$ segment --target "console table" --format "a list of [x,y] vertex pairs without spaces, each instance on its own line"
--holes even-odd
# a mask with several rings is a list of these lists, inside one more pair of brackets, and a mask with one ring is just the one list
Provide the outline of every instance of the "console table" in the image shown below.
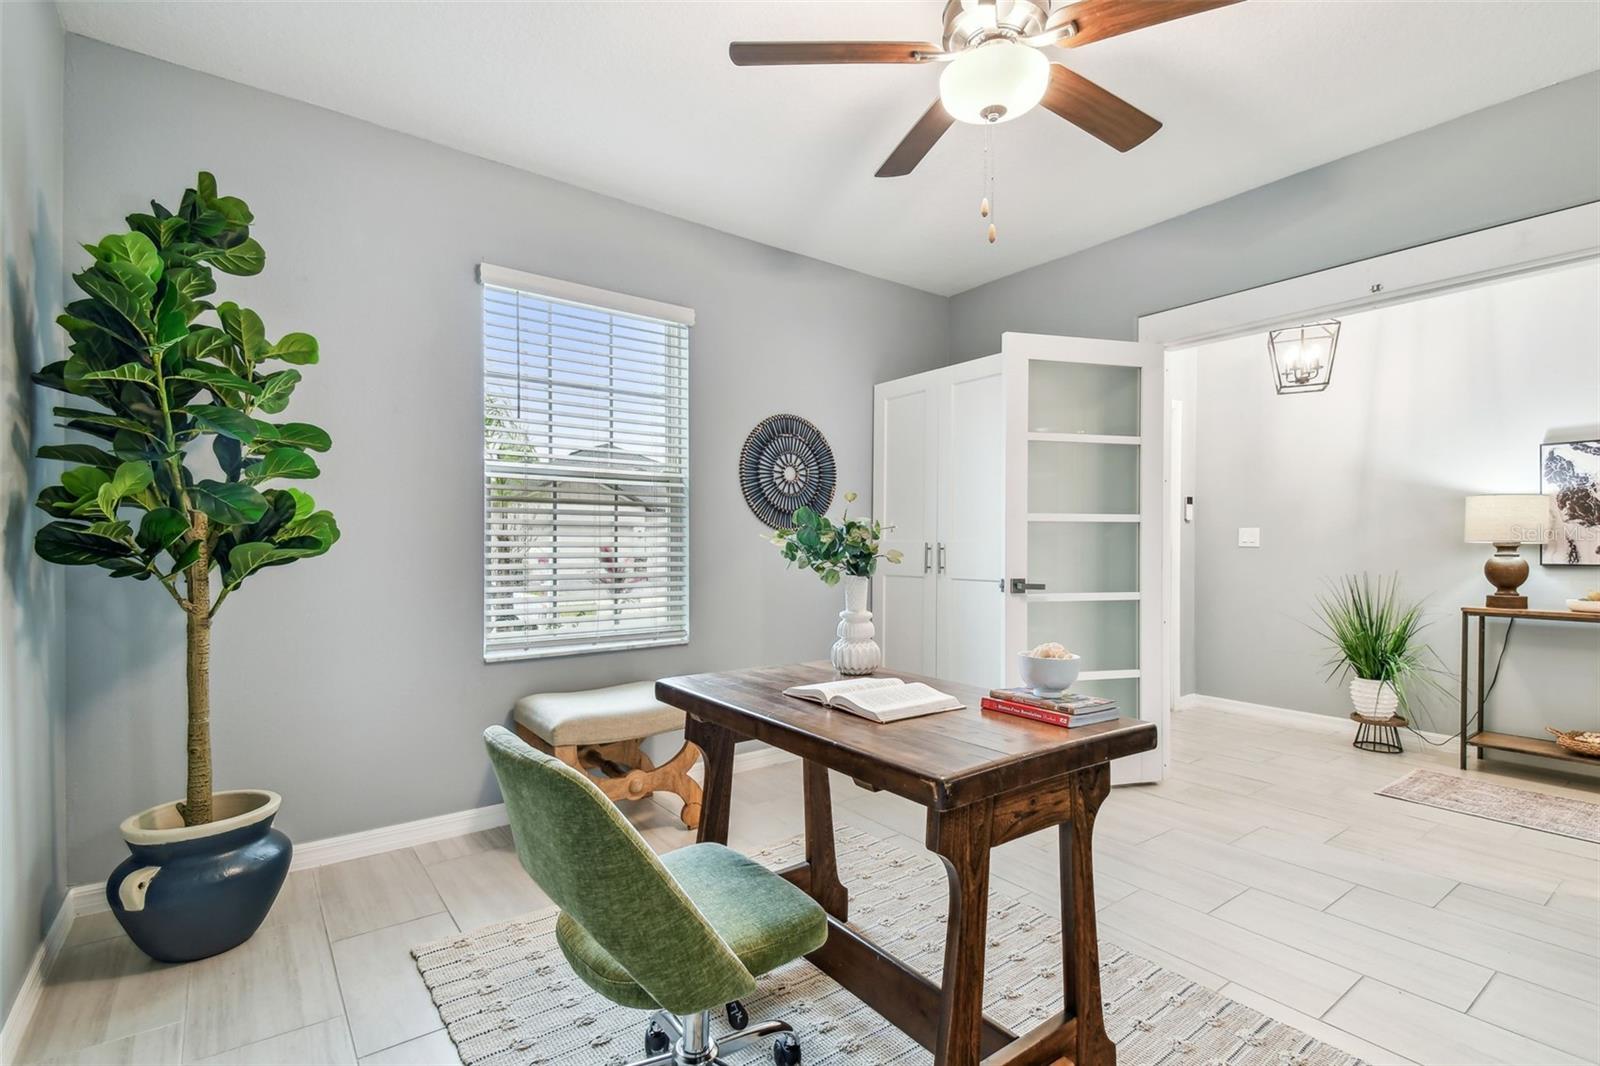
[[[1484,685],[1486,625],[1490,618],[1503,618],[1508,621],[1523,620],[1600,624],[1600,614],[1562,610],[1545,610],[1468,606],[1461,609],[1460,730],[1460,767],[1464,770],[1467,765],[1467,750],[1469,746],[1477,748],[1477,758],[1482,759],[1487,749],[1492,749],[1596,765],[1600,760],[1570,753],[1551,740],[1489,731],[1486,716],[1486,694]],[[1477,617],[1476,702],[1477,732],[1469,735],[1468,694],[1469,621]]]

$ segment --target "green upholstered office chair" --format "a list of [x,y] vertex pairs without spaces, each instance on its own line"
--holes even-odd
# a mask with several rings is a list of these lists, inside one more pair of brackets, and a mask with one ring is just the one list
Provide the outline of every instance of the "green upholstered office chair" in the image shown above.
[[[799,1045],[786,1022],[773,1021],[746,1028],[747,1017],[739,1000],[756,990],[756,977],[820,947],[828,936],[825,912],[812,898],[769,870],[720,844],[700,843],[659,856],[586,775],[531,747],[498,725],[483,734],[507,807],[518,856],[526,871],[562,910],[555,928],[559,947],[582,982],[615,1003],[657,1012],[645,1029],[645,1058],[632,1066],[706,1066],[760,1039],[774,1036],[774,1061],[782,1066],[800,1062]],[[711,1032],[711,1010],[725,1008],[736,1034],[718,1042]]]

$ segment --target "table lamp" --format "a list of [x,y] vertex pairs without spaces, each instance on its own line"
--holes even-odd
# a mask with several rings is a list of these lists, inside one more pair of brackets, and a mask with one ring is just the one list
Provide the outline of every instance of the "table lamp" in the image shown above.
[[1548,540],[1552,529],[1550,497],[1526,493],[1468,496],[1465,501],[1465,542],[1477,544],[1492,544],[1497,549],[1484,566],[1484,574],[1496,590],[1485,598],[1487,607],[1525,609],[1528,604],[1527,597],[1518,593],[1518,587],[1528,578],[1529,568],[1519,549],[1522,544],[1539,544]]

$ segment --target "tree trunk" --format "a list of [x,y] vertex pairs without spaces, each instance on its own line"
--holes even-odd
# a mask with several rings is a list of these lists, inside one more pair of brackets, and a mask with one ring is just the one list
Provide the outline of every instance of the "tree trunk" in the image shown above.
[[210,733],[209,662],[211,634],[209,581],[210,555],[206,542],[208,523],[204,513],[193,512],[191,532],[201,545],[200,555],[187,572],[187,698],[188,720],[187,743],[187,791],[182,813],[186,825],[202,825],[212,821],[212,775]]

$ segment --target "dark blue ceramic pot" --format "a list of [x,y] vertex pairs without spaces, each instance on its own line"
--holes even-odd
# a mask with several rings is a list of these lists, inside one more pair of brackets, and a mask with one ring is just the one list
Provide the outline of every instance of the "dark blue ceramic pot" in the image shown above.
[[203,826],[185,827],[174,803],[164,804],[127,819],[121,829],[131,854],[107,880],[107,896],[112,910],[135,945],[158,962],[186,962],[222,953],[248,940],[266,917],[286,877],[292,854],[291,841],[271,825],[282,801],[278,794],[261,789],[215,793],[213,801],[214,822]]

